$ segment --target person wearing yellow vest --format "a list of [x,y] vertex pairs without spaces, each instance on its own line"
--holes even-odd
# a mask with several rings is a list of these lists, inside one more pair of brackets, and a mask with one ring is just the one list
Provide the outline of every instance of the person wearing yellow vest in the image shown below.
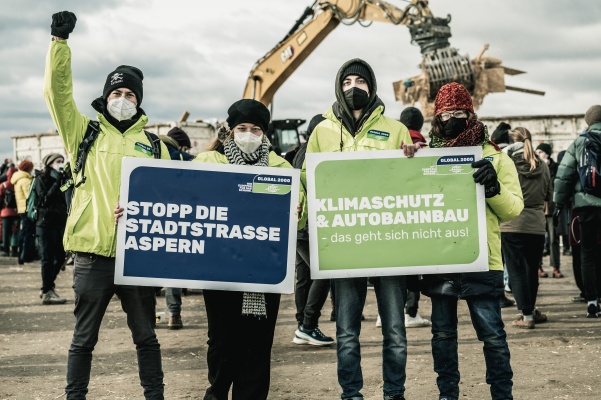
[[[357,57],[341,65],[334,82],[336,102],[322,115],[326,118],[316,126],[308,142],[306,153],[387,150],[404,149],[407,156],[411,157],[419,145],[412,144],[412,140],[407,128],[397,120],[384,116],[384,104],[377,95],[377,85],[375,75],[370,65]],[[337,366],[338,380],[342,390],[341,398],[351,400],[363,399],[361,392],[363,385],[359,337],[362,312],[365,304],[367,289],[367,277],[334,279],[334,301],[336,317]],[[382,322],[383,346],[383,392],[385,400],[404,400],[407,355],[404,310],[406,294],[406,280],[403,275],[373,278],[379,312]],[[301,325],[294,334],[300,338],[309,338],[316,332]],[[301,172],[301,179],[306,179],[306,164]]]
[[[164,389],[160,347],[155,331],[155,313],[156,299],[153,287],[114,285],[116,246],[116,232],[113,210],[118,201],[121,179],[121,166],[123,157],[153,158],[152,145],[143,129],[149,120],[141,106],[143,97],[143,72],[136,67],[121,65],[107,76],[101,96],[91,104],[96,111],[100,130],[97,138],[89,150],[85,166],[85,182],[82,171],[74,175],[75,182],[83,182],[74,191],[70,212],[65,229],[64,241],[65,249],[76,254],[74,265],[75,327],[68,355],[66,399],[84,399],[88,391],[93,351],[98,339],[99,329],[108,304],[116,293],[119,297],[136,347],[140,380],[146,399],[164,399]],[[52,15],[51,33],[52,38],[46,60],[44,95],[50,113],[70,159],[77,160],[78,148],[87,130],[91,118],[80,113],[73,98],[71,51],[66,40],[75,27],[77,18],[74,13],[63,11]],[[161,158],[170,159],[165,145],[161,144]],[[133,396],[122,392],[121,396]]]

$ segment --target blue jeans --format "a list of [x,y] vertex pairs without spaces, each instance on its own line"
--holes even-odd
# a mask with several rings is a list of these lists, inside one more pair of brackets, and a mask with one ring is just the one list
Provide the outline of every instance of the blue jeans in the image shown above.
[[67,399],[85,399],[88,389],[92,360],[92,353],[97,342],[100,326],[107,307],[115,293],[119,296],[122,308],[127,315],[127,322],[136,346],[139,375],[144,392],[145,399],[163,400],[164,389],[160,347],[155,332],[155,311],[156,299],[153,287],[129,286],[118,286],[114,284],[115,259],[87,253],[77,253],[74,264],[73,285],[75,296],[75,306],[74,313],[76,320],[72,341],[69,351],[67,366]]
[[166,305],[168,309],[171,316],[173,317],[181,315],[182,295],[182,288],[166,288],[165,291],[166,301]]
[[[492,297],[482,298],[476,296],[466,298],[472,322],[477,335],[478,339],[484,343],[483,349],[486,366],[486,381],[490,386],[491,399],[496,400],[503,400],[512,399],[513,374],[510,364],[510,355],[503,324],[499,299]],[[458,361],[457,322],[457,309],[458,299],[450,296],[432,296],[432,351],[434,362],[434,371],[438,374],[437,383],[441,397],[445,396],[456,400],[459,396],[459,385],[460,377]]]
[[[362,399],[363,376],[360,363],[361,359],[359,337],[361,329],[361,318],[365,303],[367,288],[367,278],[334,279],[335,290],[336,328],[338,371],[338,380],[342,390],[342,399]],[[384,395],[391,396],[404,394],[405,390],[407,349],[406,348],[406,334],[404,322],[404,311],[406,291],[406,280],[404,276],[373,278],[378,307],[382,323],[383,347],[383,389]]]

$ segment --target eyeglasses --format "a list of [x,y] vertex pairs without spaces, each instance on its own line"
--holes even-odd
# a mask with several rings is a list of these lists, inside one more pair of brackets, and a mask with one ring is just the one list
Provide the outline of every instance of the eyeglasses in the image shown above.
[[262,129],[260,127],[256,127],[248,128],[241,126],[237,126],[234,128],[235,132],[241,133],[250,131],[251,132],[258,135],[258,134],[262,133]]
[[451,117],[460,118],[467,118],[467,112],[462,110],[458,110],[454,111],[446,112],[440,114],[440,117],[442,121],[446,121],[450,119]]

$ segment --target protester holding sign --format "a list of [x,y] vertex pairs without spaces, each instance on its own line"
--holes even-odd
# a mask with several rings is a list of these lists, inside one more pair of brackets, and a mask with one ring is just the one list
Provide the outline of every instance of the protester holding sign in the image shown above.
[[477,118],[469,92],[459,83],[449,83],[440,89],[435,99],[435,115],[432,124],[430,148],[481,146],[484,158],[471,164],[477,170],[474,174],[475,182],[483,185],[486,199],[486,220],[489,254],[489,271],[453,274],[425,275],[423,293],[432,299],[432,351],[435,371],[438,375],[437,382],[441,399],[455,400],[459,399],[459,385],[460,377],[458,361],[457,314],[458,299],[466,299],[471,318],[479,340],[484,342],[484,355],[486,362],[486,381],[490,386],[492,400],[512,399],[513,374],[510,362],[510,354],[502,319],[499,299],[503,292],[503,269],[499,223],[517,218],[524,206],[516,169],[511,159],[489,140],[487,129]]
[[[234,400],[258,400],[267,399],[270,385],[270,367],[271,351],[281,295],[276,293],[264,293],[212,290],[204,289],[203,293],[208,322],[208,343],[207,362],[210,387],[206,391],[204,400],[226,400],[231,387]],[[228,110],[227,122],[230,128],[220,130],[218,136],[209,151],[201,153],[193,160],[199,162],[285,168],[292,168],[290,164],[270,149],[271,145],[265,134],[270,120],[270,113],[263,104],[255,100],[243,99],[232,104]]]
[[[121,65],[107,76],[101,96],[91,104],[97,113],[99,135],[88,150],[84,168],[73,174],[76,183],[69,217],[66,224],[64,242],[65,248],[76,254],[74,266],[75,317],[76,321],[67,363],[67,399],[83,399],[88,391],[93,351],[98,339],[99,329],[107,307],[115,293],[119,296],[136,347],[140,380],[146,399],[163,399],[164,390],[160,348],[155,332],[155,293],[152,287],[114,285],[116,246],[116,230],[114,224],[113,207],[118,202],[122,160],[124,156],[133,157],[152,158],[157,155],[143,129],[149,120],[141,106],[143,95],[143,74],[138,68]],[[44,93],[48,108],[71,160],[78,160],[79,147],[88,129],[90,118],[80,113],[73,99],[71,52],[66,40],[76,25],[76,16],[67,10],[52,15],[51,33],[52,39],[46,59]],[[169,154],[165,146],[161,144],[161,158],[169,160]],[[100,54],[94,53],[96,59],[101,60]]]
[[[336,101],[331,108],[323,114],[326,119],[317,125],[308,142],[307,153],[328,152],[338,152],[404,149],[407,155],[412,156],[419,145],[414,145],[406,127],[398,121],[384,116],[384,105],[377,95],[377,87],[375,75],[370,65],[361,59],[352,59],[341,66],[335,78],[335,91]],[[365,302],[367,290],[367,278],[346,278],[334,280],[335,294],[337,357],[338,361],[338,380],[342,390],[342,399],[362,399],[361,390],[363,386],[359,337],[361,326],[361,317]],[[382,324],[383,344],[383,357],[384,399],[404,400],[406,373],[406,339],[404,313],[406,290],[406,280],[404,276],[388,276],[373,279]],[[305,165],[301,179],[306,175]]]

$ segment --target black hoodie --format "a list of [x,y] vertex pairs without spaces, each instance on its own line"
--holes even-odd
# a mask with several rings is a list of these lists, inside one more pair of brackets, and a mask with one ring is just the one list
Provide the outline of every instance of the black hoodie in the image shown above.
[[[332,107],[334,113],[351,135],[355,136],[363,124],[375,109],[380,105],[384,107],[383,103],[376,94],[377,88],[376,77],[370,65],[366,62],[358,58],[355,58],[348,61],[341,66],[337,73],[335,81],[335,91],[336,101]],[[344,98],[344,93],[342,89],[342,75],[348,66],[354,63],[360,63],[364,65],[371,74],[371,81],[369,99],[358,120],[354,120],[353,111],[347,104]]]

